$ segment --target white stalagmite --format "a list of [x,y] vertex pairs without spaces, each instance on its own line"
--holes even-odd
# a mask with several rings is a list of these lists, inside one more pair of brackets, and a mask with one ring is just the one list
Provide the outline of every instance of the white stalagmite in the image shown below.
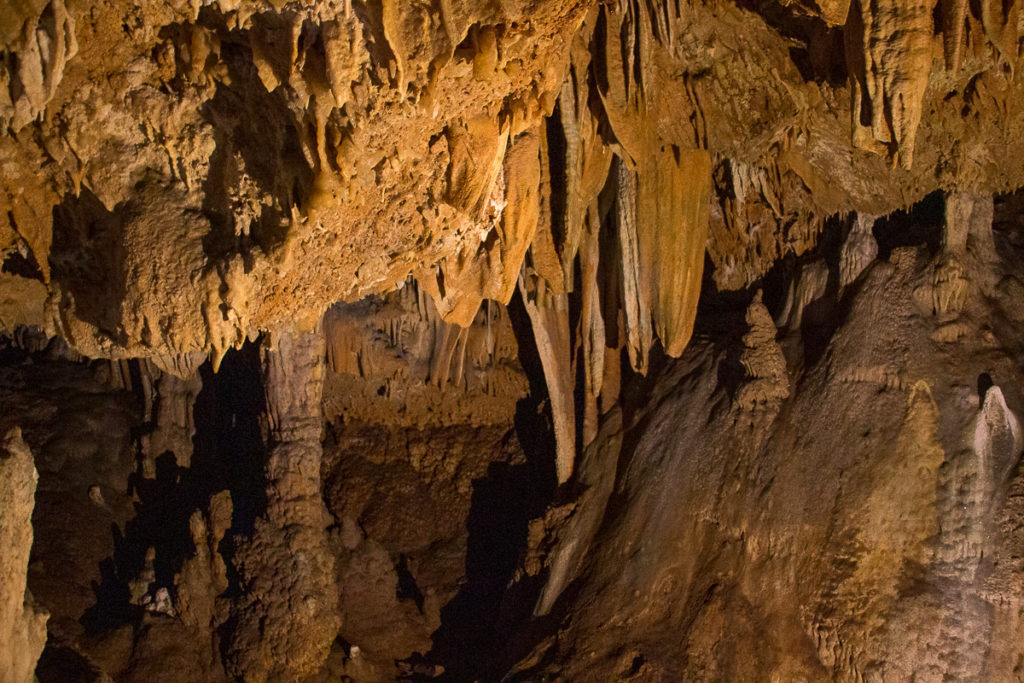
[[1019,421],[1007,405],[1002,390],[997,386],[991,386],[985,393],[983,403],[978,415],[973,436],[973,447],[978,459],[982,475],[991,489],[1002,484],[1012,467],[1016,464],[1018,456],[1024,446]]

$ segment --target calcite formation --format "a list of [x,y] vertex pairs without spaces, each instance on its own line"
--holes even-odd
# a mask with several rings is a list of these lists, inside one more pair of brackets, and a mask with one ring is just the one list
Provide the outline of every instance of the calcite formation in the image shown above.
[[329,517],[321,496],[321,405],[325,356],[322,330],[302,335],[286,336],[276,341],[276,348],[264,353],[263,366],[266,382],[269,445],[265,473],[267,483],[265,515],[256,521],[253,537],[242,542],[235,555],[243,587],[237,625],[227,651],[228,673],[245,680],[287,679],[314,674],[327,657],[339,627],[333,557],[328,550],[327,528]]
[[[1017,589],[999,581],[1007,576],[1003,563],[1015,542],[1003,522],[1008,480],[1017,476],[1022,446],[1019,417],[1022,404],[1010,349],[1019,328],[989,329],[984,320],[1004,315],[1018,321],[1021,309],[976,278],[964,301],[965,322],[955,353],[933,333],[948,323],[915,300],[912,282],[931,282],[933,265],[944,257],[923,245],[894,249],[889,260],[876,260],[856,283],[826,296],[848,307],[825,352],[809,359],[798,328],[776,331],[758,292],[747,310],[739,377],[729,370],[730,342],[698,342],[684,353],[684,363],[663,377],[651,414],[613,430],[606,447],[621,448],[617,465],[595,480],[554,538],[551,590],[573,586],[571,597],[562,597],[562,629],[557,639],[541,640],[520,665],[522,680],[555,675],[573,679],[597,670],[657,679],[929,677],[1009,679],[1020,660],[1003,645],[1016,637]],[[1017,270],[1014,260],[988,261],[970,247],[963,252],[965,272]],[[544,614],[560,601],[544,593],[537,606]],[[872,368],[883,358],[898,382]],[[785,357],[808,364],[791,385],[795,367]],[[616,506],[598,491],[609,491],[614,479]],[[614,458],[591,448],[588,459]]]
[[1015,0],[145,0],[136,3],[20,0],[0,11],[0,401],[2,529],[13,551],[1,557],[0,680],[158,680],[171,670],[190,680],[635,680],[1006,679],[1020,676],[1024,539],[1020,536],[1021,370],[1024,135],[1020,3]]
[[0,517],[0,543],[4,549],[0,565],[0,645],[0,678],[14,682],[33,682],[35,666],[46,642],[46,623],[49,615],[36,606],[26,584],[29,555],[33,540],[32,517],[37,476],[30,451],[18,428],[7,431],[0,448],[0,504],[4,513]]

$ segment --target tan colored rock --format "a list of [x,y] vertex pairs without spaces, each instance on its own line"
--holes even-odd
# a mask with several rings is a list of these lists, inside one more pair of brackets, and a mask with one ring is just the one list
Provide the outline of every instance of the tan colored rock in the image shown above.
[[651,294],[651,282],[645,269],[640,248],[637,209],[637,180],[635,172],[629,169],[621,160],[616,166],[617,182],[616,213],[622,273],[621,277],[624,315],[626,329],[627,347],[631,364],[634,370],[642,374],[646,373],[648,358],[653,341],[650,306]]
[[465,329],[441,320],[431,297],[412,280],[399,290],[379,300],[333,306],[325,315],[324,328],[327,350],[327,366],[323,403],[327,419],[371,423],[380,421],[410,427],[465,424],[486,425],[503,422],[528,390],[517,358],[518,346],[506,309],[491,302],[484,302],[471,325]]
[[5,82],[9,77],[10,91],[18,96],[9,103],[0,103],[0,124],[17,131],[41,114],[54,96],[63,76],[66,65],[78,51],[75,33],[75,22],[68,12],[63,0],[51,0],[39,14],[31,13],[20,16],[24,21],[18,38],[11,37],[5,40],[5,47],[13,48],[18,52],[17,71],[9,74],[4,67]]
[[932,62],[933,11],[937,0],[855,0],[851,8],[851,16],[844,31],[851,74],[853,140],[855,145],[869,150],[877,146],[887,147],[893,160],[909,170],[912,164],[917,131],[921,119],[924,94],[928,85]]
[[37,476],[32,456],[18,429],[14,428],[6,433],[0,446],[0,546],[4,549],[0,556],[0,679],[17,683],[33,681],[36,663],[46,643],[46,625],[49,614],[36,606],[26,586],[26,575],[33,536],[32,519]]
[[327,531],[329,516],[322,500],[320,475],[322,419],[321,404],[325,360],[323,334],[318,330],[312,333],[275,339],[276,348],[264,350],[263,368],[271,439],[265,469],[267,484],[267,505],[265,514],[256,521],[253,536],[239,544],[233,559],[244,590],[234,608],[237,621],[225,654],[229,674],[251,681],[314,675],[324,663],[339,629],[334,556],[329,553]]
[[711,188],[711,162],[707,151],[687,150],[677,153],[671,149],[665,149],[648,161],[638,177],[637,201],[638,244],[651,298],[650,308],[655,331],[666,353],[674,358],[680,356],[690,340],[702,281]]
[[545,281],[527,272],[525,268],[520,278],[519,287],[530,322],[542,365],[550,402],[556,447],[556,476],[559,484],[567,482],[572,475],[576,457],[576,421],[574,391],[574,374],[568,315],[568,300],[566,294],[555,294],[547,289]]
[[878,245],[872,233],[872,228],[876,219],[869,215],[859,214],[852,220],[850,230],[841,248],[839,286],[844,287],[854,281],[863,271],[878,256]]
[[968,0],[939,0],[939,7],[942,24],[945,65],[948,70],[957,71],[961,68],[965,27],[969,5]]
[[753,408],[766,403],[776,403],[790,395],[790,383],[785,358],[776,338],[777,330],[769,312],[762,302],[762,294],[758,290],[746,313],[746,321],[749,328],[743,339],[744,348],[740,360],[746,372],[747,382],[742,385],[736,399],[740,405]]

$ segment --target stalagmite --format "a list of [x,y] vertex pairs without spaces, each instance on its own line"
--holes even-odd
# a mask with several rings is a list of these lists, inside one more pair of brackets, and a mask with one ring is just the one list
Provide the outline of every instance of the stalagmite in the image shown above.
[[777,331],[769,313],[762,301],[762,293],[758,291],[747,310],[746,319],[749,329],[743,338],[744,349],[741,356],[741,362],[746,372],[747,380],[741,387],[737,397],[737,401],[742,407],[751,408],[780,401],[788,397],[790,393],[790,385],[785,358],[776,338]]
[[16,683],[30,683],[35,680],[34,673],[37,661],[44,648],[47,636],[46,626],[49,614],[36,607],[26,585],[26,576],[33,539],[32,515],[35,499],[37,476],[32,455],[22,437],[20,429],[14,428],[7,432],[0,444],[0,680]]
[[236,625],[227,651],[229,672],[246,680],[288,679],[314,674],[325,660],[339,627],[333,557],[329,551],[327,532],[329,516],[322,499],[320,474],[322,421],[321,404],[324,376],[324,337],[319,327],[315,332],[285,334],[276,339],[276,348],[263,348],[263,368],[269,426],[269,448],[265,467],[267,510],[256,522],[253,538],[244,540],[233,558],[245,590],[236,606]]
[[194,555],[186,560],[175,577],[176,605],[183,622],[201,634],[209,632],[217,623],[217,600],[229,587],[226,563],[219,547],[230,527],[233,507],[229,491],[221,491],[210,500],[208,515],[197,509],[189,519],[189,532],[196,551]]
[[1002,390],[997,386],[993,385],[986,390],[976,421],[972,445],[975,453],[979,459],[982,475],[985,480],[988,495],[992,494],[996,488],[1002,485],[1018,462],[1024,442],[1019,421],[1007,404]]

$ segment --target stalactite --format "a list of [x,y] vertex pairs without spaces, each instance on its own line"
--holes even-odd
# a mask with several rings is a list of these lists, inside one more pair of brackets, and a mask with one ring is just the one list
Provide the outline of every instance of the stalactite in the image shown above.
[[857,214],[852,221],[851,229],[841,249],[840,258],[840,271],[839,284],[841,288],[853,282],[878,255],[878,245],[872,233],[876,217],[865,214]]
[[587,218],[584,240],[580,254],[581,276],[581,315],[582,345],[584,376],[584,413],[582,429],[582,443],[585,448],[597,435],[599,414],[598,399],[601,393],[605,370],[605,327],[601,307],[598,273],[600,254],[600,221],[598,207],[592,202]]
[[534,240],[540,219],[542,194],[541,183],[541,168],[540,131],[533,129],[518,136],[510,144],[504,161],[505,201],[506,205],[497,228],[498,236],[497,245],[486,253],[490,261],[485,294],[486,298],[502,303],[508,303],[514,293],[519,272],[527,251]]
[[565,141],[564,196],[565,207],[561,219],[564,233],[563,238],[561,258],[568,288],[572,288],[572,265],[579,245],[583,202],[581,187],[582,165],[583,154],[581,148],[580,130],[577,119],[576,95],[571,72],[564,82],[559,99],[560,120]]
[[544,280],[526,272],[525,268],[519,279],[520,291],[531,325],[547,386],[556,443],[556,476],[559,483],[565,483],[571,477],[575,460],[576,442],[574,387],[569,324],[567,294],[555,294],[549,290]]
[[649,161],[638,177],[636,221],[642,276],[648,280],[647,289],[650,293],[650,307],[656,333],[667,355],[677,358],[687,346],[692,332],[702,280],[711,188],[711,160],[706,150],[677,151],[666,149]]
[[649,282],[643,270],[639,245],[636,209],[637,197],[637,176],[620,160],[617,166],[617,184],[616,211],[621,260],[623,295],[623,307],[625,315],[627,347],[632,368],[642,374],[646,373],[648,357],[652,343]]
[[[4,129],[9,124],[13,131],[17,131],[40,115],[54,96],[68,63],[78,52],[74,19],[68,12],[63,0],[53,0],[49,3],[34,3],[28,6],[45,7],[42,17],[37,17],[35,21],[26,21],[21,28],[15,71],[11,75],[10,91],[15,96],[9,99],[4,93],[5,104],[0,99],[0,123]],[[49,21],[44,20],[47,12],[51,14]]]
[[396,80],[398,93],[401,98],[405,99],[410,78],[408,73],[407,56],[408,50],[404,40],[402,21],[402,11],[401,3],[396,0],[383,0],[382,5],[382,17],[384,34],[395,57],[397,74]]
[[546,132],[542,129],[539,141],[540,161],[540,183],[539,187],[540,203],[539,215],[534,239],[529,248],[530,260],[533,270],[546,281],[548,290],[558,293],[566,292],[564,272],[553,232],[552,199],[553,188],[551,174],[551,162]]
[[881,145],[887,148],[892,159],[907,169],[911,168],[917,129],[921,119],[923,97],[928,84],[932,61],[933,11],[937,0],[854,0],[844,33],[852,97],[853,143],[857,146],[871,150]]
[[982,26],[987,37],[997,50],[1003,60],[1013,69],[1018,59],[1020,25],[1020,3],[1016,0],[980,0],[980,10]]
[[154,382],[151,414],[149,420],[153,429],[140,437],[141,463],[143,476],[151,479],[156,477],[156,461],[163,453],[172,453],[178,466],[184,468],[190,467],[193,450],[193,437],[195,433],[193,410],[195,401],[202,388],[201,378],[198,373],[184,380],[173,374],[156,371],[153,367],[141,371],[140,376],[144,378],[144,387]]
[[950,71],[959,72],[961,66],[963,51],[964,32],[968,9],[968,0],[939,0],[940,14],[942,25],[945,67]]

